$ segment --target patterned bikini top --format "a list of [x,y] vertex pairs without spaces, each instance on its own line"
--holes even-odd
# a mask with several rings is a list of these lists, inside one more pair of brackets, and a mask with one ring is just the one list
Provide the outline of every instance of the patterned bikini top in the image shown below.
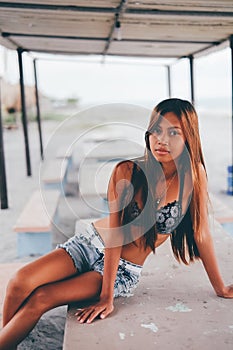
[[[171,234],[175,229],[178,225],[183,217],[182,212],[181,204],[176,200],[172,202],[167,204],[156,211],[155,222],[155,223],[158,233],[163,234]],[[130,206],[129,210],[128,211],[128,218],[130,222],[134,225],[140,225],[140,220],[137,220],[138,216],[140,215],[142,210],[139,207],[137,202],[133,201]]]
[[[185,215],[182,214],[182,202],[184,183],[184,175],[181,174],[180,179],[180,187],[178,199],[166,204],[166,205],[156,210],[155,217],[155,222],[156,228],[158,233],[163,234],[171,234],[177,227]],[[140,226],[142,223],[140,216],[142,209],[138,205],[137,201],[134,198],[128,205],[126,210],[127,222],[129,222],[133,225]],[[136,167],[134,164],[133,173]]]
[[182,210],[181,206],[179,202],[175,200],[175,201],[172,202],[158,209],[156,213],[156,226],[159,233],[164,234],[168,234],[172,232],[177,226],[181,220],[182,218]]

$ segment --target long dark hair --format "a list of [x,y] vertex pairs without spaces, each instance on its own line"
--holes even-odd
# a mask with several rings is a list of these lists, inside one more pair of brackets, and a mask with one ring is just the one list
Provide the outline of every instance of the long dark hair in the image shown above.
[[172,233],[171,238],[172,247],[174,254],[178,261],[182,260],[186,264],[187,264],[200,256],[194,239],[194,232],[197,239],[201,240],[201,229],[200,214],[199,210],[200,206],[200,194],[201,190],[200,185],[200,164],[202,164],[205,170],[204,156],[203,156],[200,139],[197,114],[192,104],[188,101],[174,98],[163,101],[156,106],[152,113],[147,132],[145,136],[146,140],[146,145],[145,160],[147,168],[151,167],[152,162],[154,166],[158,165],[150,151],[149,144],[149,132],[159,123],[159,119],[167,113],[172,112],[177,116],[180,121],[183,133],[186,139],[184,152],[180,157],[180,162],[177,164],[181,182],[184,177],[185,173],[190,172],[192,180],[192,192],[190,200],[190,203],[182,220],[177,227]]
[[[195,231],[195,239],[201,239],[201,223],[199,210],[200,206],[200,193],[201,189],[200,182],[200,163],[205,168],[199,133],[197,112],[189,101],[173,98],[162,101],[156,106],[152,112],[148,128],[145,135],[146,149],[143,157],[121,163],[127,163],[132,174],[131,179],[134,193],[129,196],[128,190],[126,187],[121,195],[120,224],[128,229],[127,225],[129,222],[129,210],[133,204],[135,196],[140,190],[143,209],[140,215],[140,223],[144,229],[142,237],[142,241],[145,249],[149,246],[155,253],[155,245],[158,233],[155,223],[156,203],[153,190],[157,181],[162,174],[162,169],[160,163],[155,159],[150,150],[149,135],[160,122],[161,118],[168,112],[173,112],[179,119],[185,139],[185,147],[177,162],[177,170],[179,178],[180,187],[183,191],[185,174],[189,173],[192,180],[192,190],[190,196],[190,200],[180,222],[173,231],[171,237],[171,242],[174,255],[177,260],[187,264],[199,257],[198,249],[193,235]],[[128,199],[131,195],[131,200]]]

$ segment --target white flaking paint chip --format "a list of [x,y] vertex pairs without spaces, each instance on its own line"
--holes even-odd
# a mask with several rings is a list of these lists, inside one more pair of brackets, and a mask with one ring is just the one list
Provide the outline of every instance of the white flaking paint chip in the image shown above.
[[165,309],[173,312],[190,312],[193,310],[189,308],[186,305],[181,302],[179,303],[178,303],[174,306],[165,307],[167,308]]
[[134,294],[129,292],[130,293],[128,293],[123,296],[128,298],[134,296]]
[[153,323],[149,323],[151,324],[141,324],[141,327],[149,329],[155,333],[158,331],[158,327]]
[[125,333],[119,332],[119,336],[121,340],[124,340],[125,338]]

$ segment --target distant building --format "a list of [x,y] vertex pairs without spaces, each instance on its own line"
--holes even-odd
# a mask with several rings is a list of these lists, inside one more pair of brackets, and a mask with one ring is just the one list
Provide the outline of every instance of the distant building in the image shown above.
[[[11,84],[3,80],[1,82],[1,91],[2,107],[6,112],[11,113],[20,112],[21,110],[21,101],[20,88],[19,84]],[[34,108],[35,104],[35,90],[34,86],[25,86],[25,93],[26,107],[27,109]]]

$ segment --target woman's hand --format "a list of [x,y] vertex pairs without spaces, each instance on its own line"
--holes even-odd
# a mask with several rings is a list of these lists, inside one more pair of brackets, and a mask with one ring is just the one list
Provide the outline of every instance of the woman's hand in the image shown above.
[[219,293],[216,294],[220,297],[227,298],[233,298],[233,285],[228,285],[230,286],[225,286],[223,291]]
[[113,298],[101,298],[99,302],[95,304],[85,308],[78,310],[78,311],[75,315],[80,323],[91,323],[95,318],[99,316],[102,319],[106,318],[114,309],[113,300]]

